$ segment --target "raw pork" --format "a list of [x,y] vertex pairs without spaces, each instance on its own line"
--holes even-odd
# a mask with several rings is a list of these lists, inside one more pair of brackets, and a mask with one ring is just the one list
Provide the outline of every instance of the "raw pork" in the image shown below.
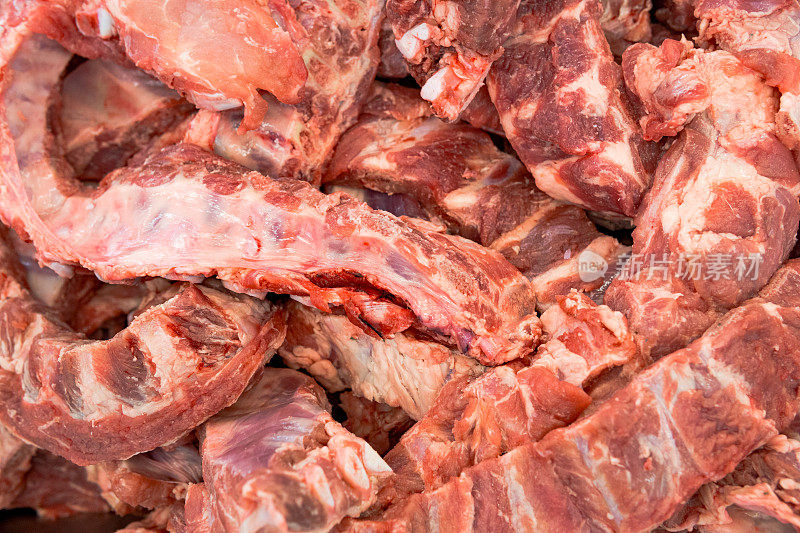
[[268,291],[299,296],[326,312],[340,306],[363,328],[387,335],[418,325],[421,330],[491,364],[521,357],[536,345],[539,329],[533,289],[524,277],[498,254],[463,239],[447,236],[371,209],[343,194],[324,195],[302,180],[271,179],[188,144],[173,145],[153,155],[140,165],[121,169],[106,177],[97,190],[75,190],[76,184],[61,169],[49,146],[42,105],[70,56],[57,45],[39,36],[23,39],[7,74],[10,79],[3,94],[10,128],[0,127],[0,150],[2,217],[33,240],[41,259],[48,263],[81,263],[106,280],[125,280],[139,276],[162,276],[193,280],[214,274],[235,289],[263,294]]
[[373,502],[378,490],[391,472],[386,464],[366,442],[350,433],[331,418],[325,392],[310,378],[292,370],[267,368],[261,379],[230,408],[209,420],[200,430],[204,485],[206,489],[190,489],[186,507],[186,523],[197,523],[198,514],[210,513],[225,531],[284,531],[327,531],[346,516],[357,516]]
[[0,291],[0,418],[18,437],[83,465],[109,459],[123,459],[178,438],[221,409],[233,403],[256,372],[282,342],[286,327],[282,310],[266,302],[201,286],[179,284],[171,287],[162,304],[151,307],[136,318],[129,327],[109,341],[90,341],[64,324],[31,297],[13,252],[6,239],[0,249],[0,267],[3,273]]

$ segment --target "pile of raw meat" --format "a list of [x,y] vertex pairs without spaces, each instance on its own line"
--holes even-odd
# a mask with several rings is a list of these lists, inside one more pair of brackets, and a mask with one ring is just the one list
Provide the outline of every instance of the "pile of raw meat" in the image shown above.
[[109,512],[127,517],[127,532],[336,532],[800,531],[800,258],[800,169],[800,0],[0,0],[0,321],[0,509],[33,509],[45,520]]

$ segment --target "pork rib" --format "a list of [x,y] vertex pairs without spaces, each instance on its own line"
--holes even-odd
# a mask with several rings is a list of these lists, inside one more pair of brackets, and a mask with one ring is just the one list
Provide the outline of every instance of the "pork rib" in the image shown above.
[[519,357],[534,348],[538,335],[534,293],[528,281],[498,254],[463,239],[440,234],[374,210],[343,194],[325,195],[300,180],[269,179],[189,144],[168,147],[138,166],[123,168],[109,175],[96,191],[77,191],[48,148],[49,137],[39,105],[45,100],[69,56],[55,44],[40,37],[25,39],[5,78],[10,80],[4,93],[7,125],[0,128],[2,217],[32,240],[44,262],[81,263],[106,280],[124,280],[140,276],[190,277],[216,275],[236,290],[296,294],[326,312],[340,305],[361,326],[388,335],[414,325],[487,363],[499,363]]
[[288,366],[295,369],[303,368],[316,378],[328,391],[335,392],[349,388],[367,399],[401,408],[413,418],[419,419],[427,412],[441,388],[449,381],[461,376],[477,376],[485,368],[474,360],[438,343],[421,339],[402,333],[383,339],[365,333],[343,316],[322,313],[312,308],[293,302],[289,306],[288,322],[291,326],[279,353]]
[[106,60],[90,60],[80,65],[65,77],[57,103],[54,127],[58,145],[63,149],[67,160],[82,179],[99,180],[109,172],[121,166],[153,138],[174,127],[188,116],[193,107],[181,99],[179,95],[145,73],[136,69],[124,67]]
[[421,96],[431,103],[434,111],[439,117],[451,121],[456,120],[481,87],[492,63],[502,52],[502,45],[515,19],[516,10],[521,0],[498,0],[492,1],[472,0],[445,1],[441,0],[388,0],[386,5],[387,17],[392,26],[399,51],[407,61],[409,70],[422,87]]
[[[541,441],[516,448],[499,458],[484,461],[435,491],[411,496],[406,504],[387,513],[381,522],[368,524],[372,531],[441,531],[449,517],[458,520],[456,531],[648,531],[669,517],[679,505],[707,481],[718,480],[733,470],[742,459],[787,427],[797,413],[800,401],[796,384],[800,374],[800,309],[757,298],[734,310],[690,346],[661,359],[586,418],[549,434]],[[783,268],[800,271],[800,262],[792,261]],[[787,291],[797,294],[796,285]]]
[[12,12],[10,19],[22,20],[21,24],[58,40],[73,52],[93,58],[106,57],[117,60],[128,58],[139,67],[150,72],[200,107],[219,110],[244,105],[246,119],[242,127],[253,128],[259,124],[268,108],[257,90],[266,90],[284,103],[296,103],[308,75],[297,45],[284,25],[294,23],[292,10],[285,1],[264,4],[253,0],[238,1],[134,0],[16,0],[6,7]]
[[203,498],[203,489],[190,489],[186,509],[187,522],[194,522],[207,508],[225,531],[239,531],[246,525],[254,531],[327,531],[345,516],[357,516],[374,501],[378,489],[390,473],[386,463],[363,440],[351,434],[331,418],[325,393],[312,379],[292,370],[267,368],[261,379],[231,407],[209,420],[200,430],[204,483],[208,498]]
[[295,42],[299,42],[309,75],[296,105],[286,105],[267,97],[269,108],[264,118],[254,131],[242,135],[239,126],[242,116],[239,110],[223,113],[215,141],[214,149],[221,156],[268,175],[300,178],[318,184],[323,170],[339,137],[355,120],[379,64],[378,41],[383,0],[302,0],[292,3],[296,20],[289,28]]
[[583,251],[597,255],[597,259],[611,265],[623,250],[613,238],[601,235],[580,208],[555,201],[536,188],[530,175],[516,158],[497,149],[487,134],[465,124],[449,124],[429,115],[429,111],[402,86],[375,84],[358,123],[343,136],[324,179],[325,184],[366,189],[364,200],[375,208],[387,210],[399,215],[415,216],[446,225],[451,232],[467,237],[498,251],[533,282],[540,308],[552,305],[558,294],[566,294],[570,288],[580,288],[588,292],[601,287],[605,279],[603,275],[579,277],[578,262]]
[[185,284],[172,286],[163,303],[145,310],[128,328],[107,342],[91,342],[71,330],[30,296],[10,247],[6,244],[0,247],[3,282],[0,303],[2,338],[0,358],[0,418],[15,434],[32,443],[83,465],[107,459],[123,459],[177,438],[235,400],[258,369],[283,340],[285,328],[283,312],[268,303],[208,288]]
[[[627,50],[624,59],[626,78],[632,91],[639,96],[648,112],[643,121],[647,130],[655,135],[682,131],[659,164],[655,180],[638,216],[633,249],[643,269],[626,280],[614,280],[606,294],[608,305],[627,314],[634,330],[643,336],[659,356],[684,346],[728,310],[755,294],[784,261],[794,245],[800,211],[796,197],[800,188],[800,175],[789,150],[777,139],[775,121],[777,102],[773,90],[764,83],[761,77],[728,52],[692,50],[690,44],[667,40],[659,48],[640,43]],[[718,276],[711,269],[720,256],[728,264]],[[703,271],[690,271],[687,258],[693,258]],[[757,268],[734,270],[748,261]]]
[[605,306],[598,306],[582,293],[572,292],[543,314],[542,318],[549,340],[541,346],[533,362],[529,366],[509,365],[495,368],[470,381],[467,377],[451,380],[443,389],[426,416],[402,436],[399,443],[384,457],[396,476],[379,495],[381,506],[393,502],[403,502],[410,494],[435,489],[458,475],[468,467],[501,455],[525,443],[536,441],[553,429],[571,424],[592,401],[582,388],[590,380],[609,368],[624,364],[637,355],[637,349],[624,317]]
[[800,151],[800,21],[800,4],[793,0],[773,0],[762,2],[752,2],[741,0],[698,0],[695,7],[695,13],[698,18],[700,42],[714,45],[734,54],[746,65],[764,75],[768,84],[777,87],[782,94],[777,119],[779,136],[791,148]]
[[644,142],[627,104],[619,67],[614,61],[599,23],[602,10],[599,0],[562,0],[556,1],[525,0],[520,6],[518,19],[512,37],[506,41],[504,55],[495,62],[487,78],[487,85],[509,141],[533,175],[539,188],[554,198],[577,204],[610,216],[633,216],[645,191],[649,185],[653,162],[652,148]]

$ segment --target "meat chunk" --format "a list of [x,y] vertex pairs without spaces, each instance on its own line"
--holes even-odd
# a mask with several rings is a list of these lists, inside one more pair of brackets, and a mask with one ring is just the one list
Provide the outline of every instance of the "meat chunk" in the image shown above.
[[367,399],[401,408],[413,418],[419,419],[428,411],[436,395],[448,381],[461,376],[476,376],[485,368],[474,360],[435,342],[418,339],[401,332],[390,338],[381,339],[363,332],[344,316],[325,314],[297,303],[290,303],[287,336],[278,352],[290,368],[304,368],[330,391],[335,392],[349,388]]
[[31,297],[9,244],[6,240],[0,251],[3,282],[0,292],[0,419],[17,435],[42,448],[84,465],[107,459],[123,459],[175,439],[236,400],[254,373],[284,340],[285,324],[282,310],[265,302],[205,287],[182,284],[173,286],[160,305],[153,306],[137,317],[129,327],[109,341],[90,341],[70,329]]
[[800,528],[800,521],[798,491],[800,480],[800,442],[780,434],[742,461],[735,470],[720,480],[704,485],[691,500],[662,526],[671,531],[698,529],[737,528],[741,531],[754,530],[761,524],[774,524],[774,531],[782,530],[780,523]]
[[734,54],[747,66],[761,73],[769,84],[778,88],[781,93],[780,108],[777,115],[778,133],[784,143],[792,149],[800,150],[800,26],[797,22],[800,18],[800,5],[794,1],[772,0],[761,2],[753,2],[742,0],[698,0],[696,6],[695,13],[699,20],[699,42],[712,44]]
[[200,431],[204,482],[207,498],[196,489],[190,490],[186,508],[186,522],[194,522],[206,506],[225,530],[238,531],[245,525],[254,530],[285,531],[327,531],[345,516],[357,516],[374,501],[377,490],[391,473],[384,461],[361,439],[351,434],[332,419],[324,392],[311,378],[289,369],[266,369],[264,375],[235,405],[209,420]]
[[402,409],[366,399],[356,395],[351,391],[346,391],[339,396],[339,405],[345,411],[347,418],[343,424],[346,429],[367,442],[378,454],[383,455],[393,447],[405,431],[413,425],[414,420],[405,413]]
[[405,60],[396,44],[393,30],[389,19],[384,16],[379,36],[380,60],[377,71],[377,76],[381,78],[394,79],[400,79],[409,75]]
[[527,0],[521,4],[512,39],[506,40],[504,55],[495,62],[487,78],[487,85],[510,143],[532,173],[539,188],[552,197],[604,213],[606,217],[633,216],[650,182],[653,160],[652,147],[645,143],[628,107],[619,66],[614,61],[599,22],[602,10],[599,0],[562,0],[555,2]]
[[439,0],[388,0],[386,6],[387,17],[392,26],[399,51],[407,61],[409,70],[422,87],[421,96],[432,104],[435,113],[441,118],[452,121],[458,118],[480,88],[492,63],[502,52],[502,46],[514,22],[516,10],[521,0],[498,0],[489,2],[478,0],[443,1]]
[[30,470],[25,477],[24,489],[9,506],[13,508],[34,508],[40,517],[51,519],[63,518],[82,513],[99,513],[106,512],[110,509],[101,496],[99,487],[88,479],[86,469],[41,449],[33,457]]
[[141,71],[121,66],[106,60],[90,60],[80,65],[64,78],[55,121],[57,141],[76,173],[84,179],[99,180],[112,170],[125,165],[128,159],[153,137],[162,134],[185,119],[193,108],[176,93]]
[[602,0],[603,12],[599,20],[604,33],[614,55],[620,58],[626,48],[635,42],[649,42],[652,35],[650,19],[652,4],[652,0]]
[[[375,531],[441,531],[452,517],[459,517],[459,531],[575,531],[580,530],[647,531],[669,517],[681,503],[706,482],[722,478],[751,452],[767,442],[793,421],[800,403],[795,381],[800,377],[800,310],[761,299],[755,299],[734,310],[691,345],[657,361],[588,417],[551,433],[542,440],[513,449],[501,457],[482,462],[436,490],[410,497],[406,503],[387,512],[379,523],[367,524]],[[792,261],[785,268],[798,271],[800,263]]]
[[[667,40],[658,48],[641,43],[629,49],[624,60],[628,83],[649,112],[643,121],[648,131],[671,132],[683,130],[659,164],[656,178],[638,216],[633,251],[641,269],[626,278],[613,281],[605,296],[611,307],[626,313],[634,330],[645,338],[658,356],[679,348],[700,334],[723,313],[755,294],[788,256],[794,244],[800,211],[797,201],[800,177],[790,151],[777,140],[775,122],[777,102],[772,89],[732,54],[688,49],[689,45]],[[658,67],[647,72],[644,64]]]
[[[397,219],[340,194],[326,196],[300,180],[271,179],[191,145],[182,144],[166,148],[138,166],[123,168],[107,176],[96,191],[74,191],[75,183],[51,165],[58,163],[48,148],[42,110],[32,103],[45,100],[69,56],[52,42],[35,37],[23,42],[8,74],[12,78],[3,96],[11,129],[1,128],[2,218],[31,238],[43,262],[81,263],[105,280],[125,280],[140,276],[156,276],[195,280],[215,274],[230,286],[245,292],[292,294],[327,312],[341,306],[363,328],[386,336],[413,326],[433,338],[440,339],[485,362],[496,364],[522,356],[536,345],[539,331],[534,292],[525,278],[498,254],[463,239],[443,235]],[[17,99],[20,90],[27,96]]]
[[264,118],[255,130],[241,135],[241,111],[229,111],[222,115],[213,149],[221,156],[268,175],[299,178],[318,184],[325,166],[340,135],[355,121],[379,63],[378,41],[383,0],[301,0],[290,2],[294,11],[289,13],[287,20],[292,20],[289,30],[296,42],[301,43],[301,50],[309,75],[296,105],[284,105],[267,96],[269,108]]
[[591,291],[601,287],[614,271],[579,276],[580,255],[596,255],[598,261],[613,265],[621,250],[614,238],[601,235],[580,208],[555,201],[536,188],[530,175],[516,158],[497,149],[487,134],[465,124],[448,124],[428,115],[427,109],[400,87],[376,84],[359,122],[342,137],[324,180],[326,184],[370,190],[364,198],[372,207],[444,224],[452,232],[474,240],[498,251],[532,281],[540,307],[551,305],[558,294],[566,294],[571,287]]
[[452,381],[445,386],[426,416],[402,436],[398,444],[385,457],[396,478],[380,495],[381,504],[403,501],[411,494],[439,487],[471,466],[503,454],[526,443],[536,441],[552,430],[572,423],[589,404],[591,398],[581,389],[584,384],[608,368],[626,363],[638,353],[624,317],[604,306],[597,306],[585,295],[574,291],[542,315],[549,341],[541,346],[533,362],[529,366],[509,365],[495,368],[469,382],[466,378]]
[[282,2],[266,4],[253,0],[221,1],[203,0],[199,1],[171,0],[164,2],[152,0],[22,0],[14,3],[27,27],[56,39],[72,51],[90,57],[126,58],[142,69],[150,72],[200,107],[219,110],[244,105],[246,118],[242,128],[254,128],[259,124],[268,107],[257,91],[266,90],[283,103],[296,103],[308,75],[295,39],[286,26],[296,23],[288,5]]
[[133,509],[142,508],[152,510],[166,508],[183,501],[189,484],[202,482],[201,459],[194,442],[152,450],[123,461],[108,461],[89,467],[89,478],[100,487],[103,497],[118,514],[125,514]]

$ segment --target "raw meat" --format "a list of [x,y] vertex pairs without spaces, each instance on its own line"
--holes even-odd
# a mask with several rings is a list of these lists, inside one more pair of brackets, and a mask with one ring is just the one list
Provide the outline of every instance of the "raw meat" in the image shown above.
[[209,420],[200,430],[201,450],[205,490],[190,489],[186,509],[186,523],[197,523],[197,515],[210,506],[209,510],[225,531],[327,531],[345,516],[357,516],[374,501],[377,491],[390,473],[388,466],[366,442],[350,433],[333,420],[328,411],[329,406],[323,390],[310,378],[292,370],[268,368],[261,379],[230,408]]
[[241,111],[223,113],[214,147],[218,154],[269,176],[294,177],[318,184],[325,165],[339,137],[355,120],[375,74],[379,61],[378,41],[383,0],[300,0],[291,2],[296,20],[289,28],[295,42],[302,43],[301,50],[309,75],[296,105],[284,105],[268,97],[269,109],[262,123],[253,131],[240,135]]
[[166,448],[158,448],[152,451],[136,455],[125,461],[109,461],[89,467],[89,478],[100,487],[103,497],[119,515],[138,507],[152,510],[171,506],[184,499],[189,483],[198,483],[202,481],[201,460],[196,446],[192,443]]
[[770,0],[759,2],[744,0],[697,0],[695,13],[699,20],[699,42],[709,43],[734,54],[747,66],[761,73],[769,84],[778,88],[782,94],[777,116],[778,134],[783,142],[792,149],[800,150],[800,3],[794,0]]
[[287,323],[291,324],[279,353],[289,367],[305,369],[330,391],[335,392],[349,388],[367,399],[401,408],[413,418],[419,419],[427,412],[441,388],[450,380],[462,376],[477,376],[485,368],[474,360],[435,342],[418,339],[404,333],[399,333],[390,338],[382,339],[367,334],[340,315],[323,314],[316,310],[296,303],[290,303]]
[[410,494],[435,489],[458,475],[468,467],[490,458],[497,457],[523,444],[539,440],[549,431],[572,423],[589,404],[590,398],[582,389],[583,385],[608,368],[623,364],[636,356],[637,349],[624,317],[604,306],[597,306],[585,294],[573,292],[543,314],[542,319],[549,340],[539,348],[535,360],[528,366],[504,366],[493,369],[470,382],[465,378],[452,381],[445,386],[427,415],[402,436],[398,444],[384,457],[396,476],[380,495],[381,504],[404,501]]
[[[779,142],[774,131],[777,102],[772,89],[763,83],[761,77],[728,52],[692,50],[690,44],[667,40],[659,48],[640,43],[626,50],[624,61],[627,81],[632,91],[639,96],[648,113],[642,121],[647,131],[661,134],[682,131],[660,162],[656,178],[638,216],[633,249],[642,270],[626,280],[616,279],[606,293],[606,303],[627,315],[633,329],[644,337],[657,356],[672,352],[698,336],[720,316],[757,292],[786,258],[794,245],[800,213],[796,196],[800,190],[800,175],[789,150]],[[690,259],[704,270],[689,270]],[[758,267],[748,268],[757,260]]]
[[80,65],[64,79],[55,115],[55,131],[57,143],[65,153],[65,158],[82,179],[99,180],[113,170],[122,166],[155,136],[162,134],[185,119],[193,108],[176,93],[143,72],[132,68],[127,68],[105,60],[90,60]]
[[3,219],[32,240],[43,262],[80,263],[105,280],[119,281],[145,275],[195,280],[214,274],[238,291],[292,293],[326,312],[341,306],[356,323],[377,334],[388,335],[414,326],[425,334],[449,343],[485,363],[497,364],[520,357],[536,347],[539,329],[533,289],[523,276],[498,254],[463,239],[444,235],[372,209],[343,194],[325,195],[300,180],[270,179],[191,145],[181,144],[164,149],[139,166],[122,168],[106,177],[97,190],[74,190],[76,183],[57,170],[59,160],[53,157],[47,146],[48,137],[39,103],[46,99],[69,56],[53,42],[37,37],[24,40],[7,75],[11,78],[3,93],[10,128],[0,128],[0,208]]
[[430,102],[435,113],[441,118],[452,121],[458,118],[480,88],[492,63],[502,52],[502,46],[515,19],[516,10],[521,0],[461,0],[455,1],[433,0],[387,0],[386,12],[395,34],[397,46],[408,64],[409,70],[422,87],[421,97]]
[[36,451],[34,447],[20,440],[1,424],[0,427],[0,509],[8,508],[24,487],[24,478],[31,466],[31,461]]
[[655,148],[644,142],[627,103],[619,66],[615,63],[599,23],[602,10],[599,0],[524,0],[519,9],[520,14],[511,38],[506,41],[504,55],[495,62],[487,78],[487,85],[509,141],[533,175],[539,188],[554,198],[580,205],[614,219],[633,216],[650,181]]
[[81,513],[97,513],[106,512],[110,509],[101,496],[99,487],[87,479],[86,469],[43,450],[38,450],[31,461],[31,468],[25,478],[24,489],[8,507],[15,508],[34,508],[41,518],[55,519],[66,517]]
[[462,112],[461,119],[475,127],[497,135],[504,135],[499,115],[491,99],[485,86],[483,86],[477,93],[467,108]]
[[603,12],[599,20],[604,33],[614,55],[620,58],[626,48],[636,42],[650,42],[652,32],[650,20],[651,0],[602,0]]
[[[800,309],[757,298],[728,313],[724,319],[689,346],[661,359],[586,418],[551,433],[541,441],[516,448],[496,459],[484,461],[438,489],[410,497],[407,502],[387,512],[379,521],[352,527],[357,531],[580,531],[647,531],[671,516],[678,506],[704,483],[722,478],[752,451],[764,444],[792,422],[800,403],[796,382],[800,377]],[[777,288],[774,293],[797,293],[798,286]],[[800,272],[800,262],[792,261],[783,268]]]
[[71,51],[91,58],[106,57],[117,60],[127,57],[140,68],[150,72],[200,107],[221,110],[244,105],[245,117],[242,127],[248,129],[257,127],[268,108],[258,91],[266,90],[283,103],[296,103],[308,75],[295,37],[287,27],[297,23],[287,2],[262,3],[255,0],[168,0],[16,0],[10,9],[17,11],[23,25],[54,38]]
[[758,525],[772,523],[776,531],[783,529],[776,522],[792,525],[796,531],[800,526],[800,442],[779,434],[769,441],[766,446],[747,457],[729,474],[719,481],[704,485],[692,499],[663,525],[667,530],[674,531],[698,529],[707,530],[724,529],[725,527],[736,528],[741,531],[758,530]]
[[696,34],[696,26],[697,20],[694,14],[696,0],[662,0],[658,2],[659,6],[655,11],[656,18],[665,24],[674,31],[690,34]]
[[170,288],[162,304],[150,308],[136,318],[127,329],[108,341],[89,341],[57,319],[30,296],[12,250],[6,240],[0,248],[0,267],[3,273],[0,294],[0,418],[18,437],[82,465],[110,459],[123,459],[174,440],[237,399],[253,375],[281,343],[285,332],[284,313],[272,304],[201,286],[180,283]]
[[[359,122],[344,135],[334,155],[324,181],[328,184],[367,189],[363,199],[373,207],[446,225],[451,232],[467,237],[498,251],[533,282],[540,308],[552,305],[557,294],[566,294],[571,287],[591,291],[599,288],[612,276],[614,263],[623,250],[613,238],[601,235],[580,208],[555,201],[537,189],[530,175],[516,158],[497,149],[485,133],[464,124],[447,124],[429,115],[428,110],[399,86],[376,84]],[[605,272],[579,274],[579,260],[589,254],[608,268]]]
[[384,17],[382,23],[379,37],[380,61],[377,71],[377,76],[381,78],[396,79],[400,79],[409,75],[405,60],[397,47],[391,24],[388,18]]
[[402,409],[366,399],[356,395],[351,391],[346,391],[339,395],[339,406],[345,411],[347,418],[343,424],[346,429],[367,442],[378,454],[383,455],[396,444],[402,434],[413,425],[414,420],[405,413]]

